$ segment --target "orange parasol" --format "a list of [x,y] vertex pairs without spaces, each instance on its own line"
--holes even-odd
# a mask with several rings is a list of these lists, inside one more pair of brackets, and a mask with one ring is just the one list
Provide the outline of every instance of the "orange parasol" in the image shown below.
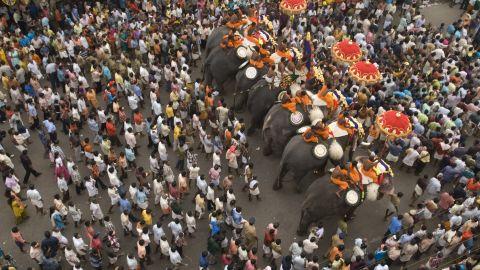
[[368,84],[374,84],[378,82],[382,79],[382,76],[377,67],[372,63],[368,61],[359,61],[361,62],[357,62],[350,66],[349,71],[350,74],[356,81],[361,82]]
[[412,126],[408,116],[398,111],[390,110],[383,113],[376,118],[376,123],[380,129],[385,135],[390,136],[396,138],[405,137],[409,135],[412,131]]
[[282,0],[279,6],[281,11],[286,14],[289,15],[294,15],[299,14],[305,11],[307,7],[307,1],[305,0]]
[[335,60],[341,62],[352,63],[356,62],[360,60],[362,56],[362,52],[359,45],[355,42],[352,41],[348,39],[346,39],[333,45],[331,49],[332,55],[334,59]]

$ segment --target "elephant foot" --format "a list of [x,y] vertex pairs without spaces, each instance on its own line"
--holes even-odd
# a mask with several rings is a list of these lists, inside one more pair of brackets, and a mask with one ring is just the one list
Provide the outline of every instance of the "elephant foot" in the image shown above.
[[307,230],[303,228],[299,228],[296,230],[296,234],[299,236],[306,236],[307,234]]
[[268,156],[272,154],[273,151],[272,151],[271,147],[264,147],[263,150],[263,154],[264,156]]
[[282,188],[283,186],[283,184],[281,182],[277,181],[276,181],[273,186],[273,190],[278,190]]

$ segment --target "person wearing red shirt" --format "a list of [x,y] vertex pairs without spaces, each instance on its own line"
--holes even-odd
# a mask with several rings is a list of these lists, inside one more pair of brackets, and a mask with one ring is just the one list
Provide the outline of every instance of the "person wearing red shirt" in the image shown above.
[[106,132],[111,142],[117,145],[117,146],[121,146],[121,145],[120,141],[116,133],[116,128],[114,123],[112,119],[108,118],[106,124]]
[[476,192],[480,190],[480,182],[473,178],[472,178],[467,181],[467,189],[471,191]]

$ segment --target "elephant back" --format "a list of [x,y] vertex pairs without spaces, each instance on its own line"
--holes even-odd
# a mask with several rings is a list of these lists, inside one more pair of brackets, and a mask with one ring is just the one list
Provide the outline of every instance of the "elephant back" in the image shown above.
[[258,106],[267,110],[273,106],[277,99],[278,94],[281,90],[278,88],[270,88],[270,84],[263,78],[261,78],[250,88],[249,95],[247,103],[247,106],[250,112],[256,111],[252,108]]
[[[258,69],[252,66],[248,65],[248,66],[242,69],[236,74],[237,90],[238,91],[245,91],[251,89],[258,81],[263,79],[263,76],[267,73],[268,69],[265,67],[261,69]],[[251,71],[254,70],[256,71]]]
[[227,27],[225,26],[221,26],[219,27],[214,29],[210,35],[206,43],[206,56],[208,56],[211,51],[215,48],[219,46],[225,34],[226,35],[227,35],[229,31]]

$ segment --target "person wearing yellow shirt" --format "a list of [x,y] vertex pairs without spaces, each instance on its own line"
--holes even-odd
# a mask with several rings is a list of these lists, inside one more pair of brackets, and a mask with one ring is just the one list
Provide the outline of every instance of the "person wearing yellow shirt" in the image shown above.
[[173,143],[173,148],[175,151],[178,145],[178,140],[182,132],[181,123],[179,122],[178,121],[175,125],[175,127],[173,133],[174,142]]
[[142,218],[142,220],[144,220],[146,225],[149,226],[153,225],[152,224],[152,210],[148,208],[146,209],[144,209],[141,214]]
[[174,128],[174,117],[173,102],[169,102],[165,109],[165,113],[167,118],[167,122],[171,129]]

